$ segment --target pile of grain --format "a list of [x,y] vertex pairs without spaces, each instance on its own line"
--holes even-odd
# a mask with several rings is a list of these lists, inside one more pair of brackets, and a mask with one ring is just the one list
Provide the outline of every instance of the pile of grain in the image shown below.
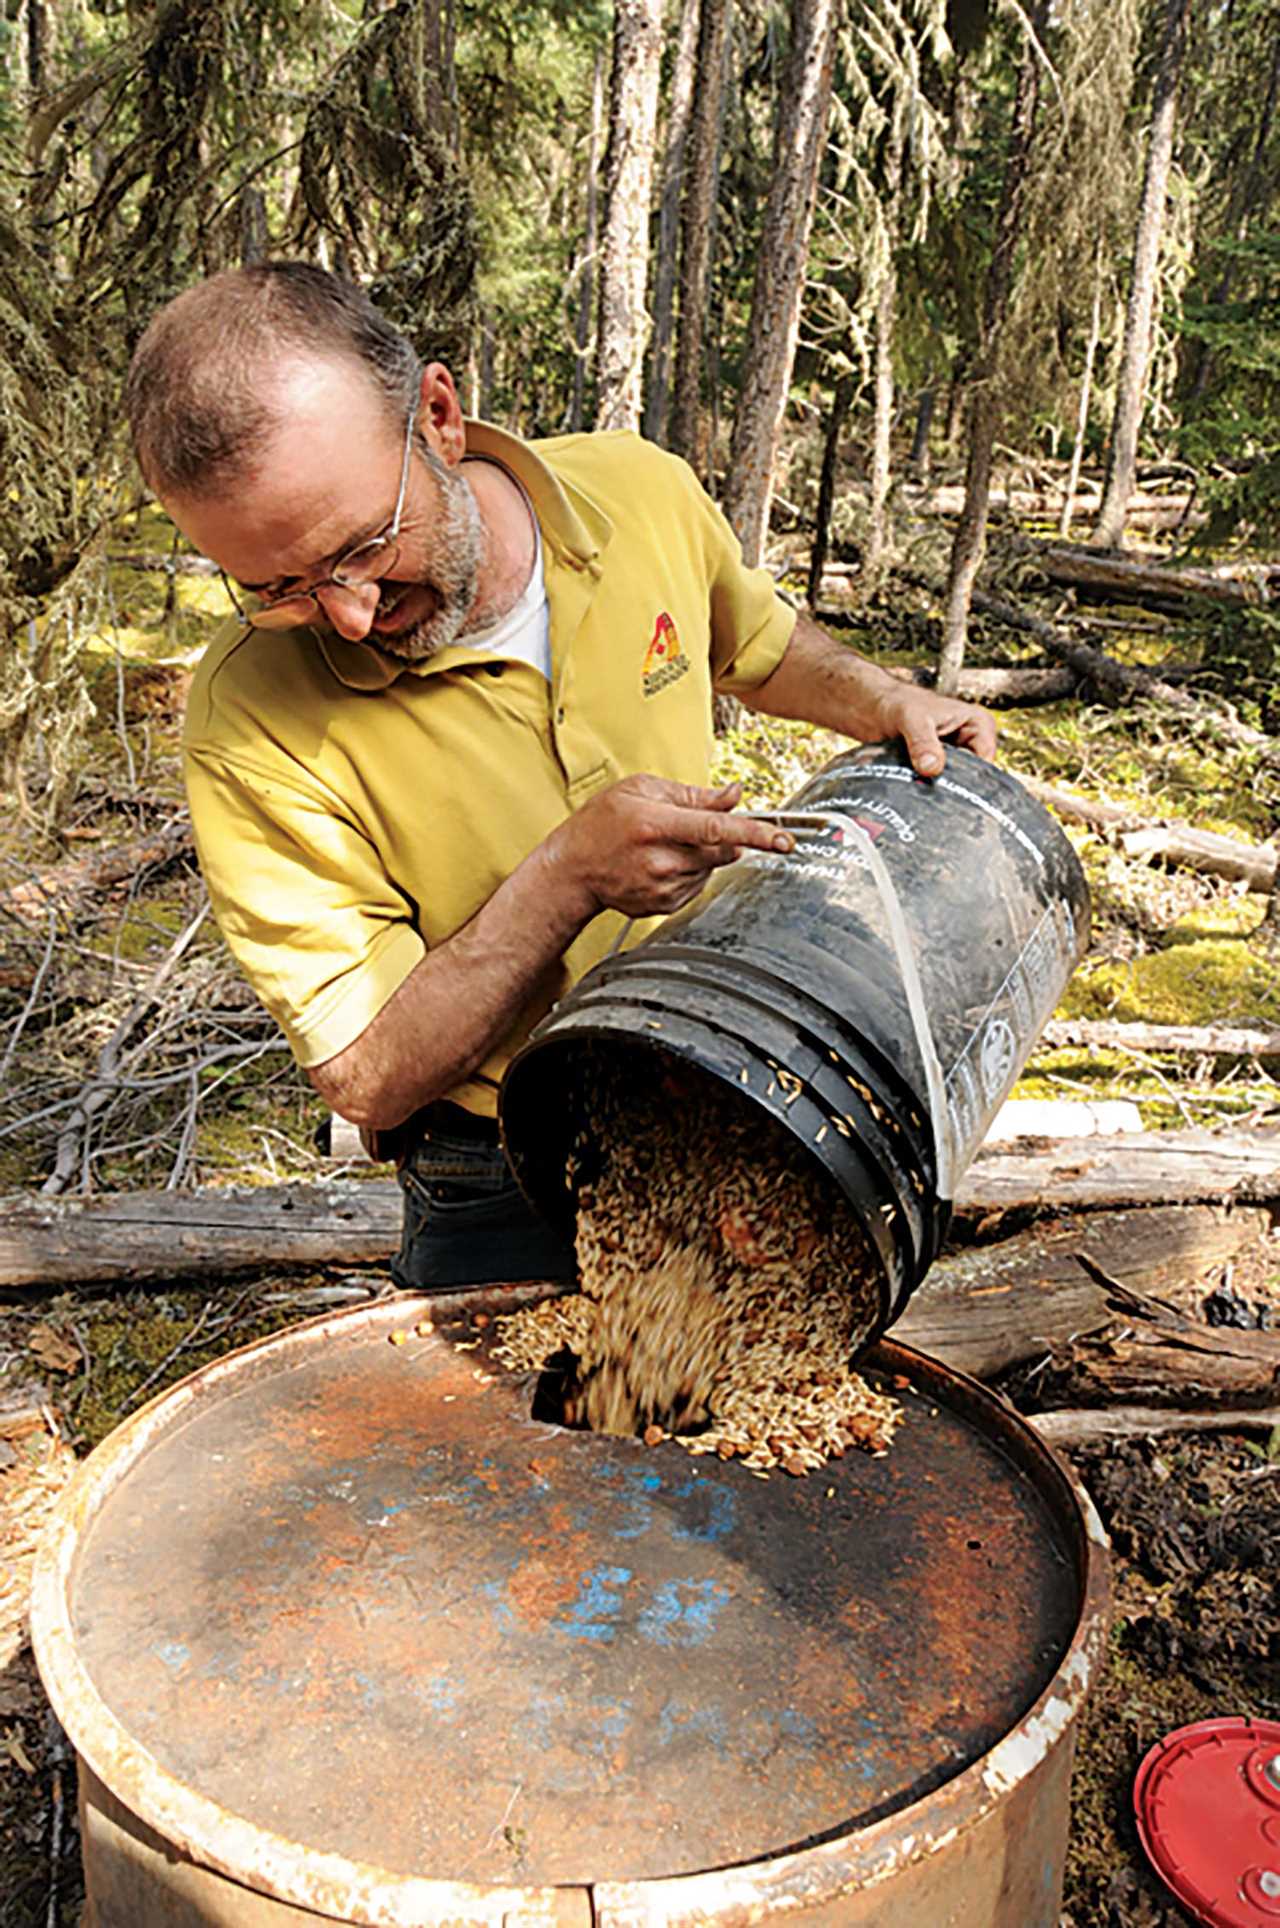
[[496,1358],[514,1370],[539,1370],[553,1355],[571,1353],[578,1365],[565,1402],[565,1420],[606,1432],[678,1437],[689,1452],[740,1458],[753,1473],[813,1471],[851,1446],[885,1450],[901,1410],[848,1369],[849,1354],[870,1332],[878,1307],[878,1291],[864,1236],[836,1188],[780,1125],[720,1082],[685,1071],[648,1072],[658,1061],[648,1058],[602,1076],[579,1155],[577,1247],[582,1291],[502,1320]]

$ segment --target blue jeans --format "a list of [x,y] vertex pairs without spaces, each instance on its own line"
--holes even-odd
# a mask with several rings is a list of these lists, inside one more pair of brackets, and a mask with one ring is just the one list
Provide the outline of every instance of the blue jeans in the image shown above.
[[475,1284],[543,1279],[561,1281],[577,1278],[573,1246],[530,1207],[511,1173],[494,1128],[493,1140],[475,1134],[464,1119],[453,1129],[447,1116],[416,1135],[397,1172],[404,1202],[402,1243],[391,1269],[395,1284],[408,1289],[442,1289]]

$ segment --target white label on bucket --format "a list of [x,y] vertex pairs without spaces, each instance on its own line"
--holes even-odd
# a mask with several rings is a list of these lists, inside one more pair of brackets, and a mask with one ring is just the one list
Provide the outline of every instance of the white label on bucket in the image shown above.
[[1069,904],[1057,902],[1047,907],[951,1069],[946,1082],[948,1120],[956,1159],[962,1158],[1009,1089],[1016,1066],[1055,1005],[1058,989],[1069,973],[1075,957],[1077,931]]

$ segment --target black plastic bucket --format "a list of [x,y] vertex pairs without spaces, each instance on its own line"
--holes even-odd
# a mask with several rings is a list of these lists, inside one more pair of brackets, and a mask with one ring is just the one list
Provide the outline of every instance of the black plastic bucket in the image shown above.
[[1079,861],[1060,827],[1007,771],[951,748],[943,776],[921,780],[897,744],[867,746],[841,755],[797,791],[778,815],[796,832],[791,854],[753,853],[715,875],[697,901],[591,971],[546,1018],[508,1069],[499,1107],[505,1147],[520,1184],[540,1211],[569,1232],[574,1216],[572,1165],[580,1155],[585,1102],[604,1055],[657,1051],[710,1072],[781,1121],[839,1185],[867,1235],[882,1274],[880,1331],[896,1317],[940,1249],[956,1184],[1013,1083],[1089,940],[1089,893]]

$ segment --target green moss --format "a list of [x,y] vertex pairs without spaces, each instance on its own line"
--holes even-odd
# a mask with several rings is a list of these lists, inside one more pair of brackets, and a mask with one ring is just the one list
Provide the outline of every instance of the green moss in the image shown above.
[[1186,927],[1181,938],[1164,948],[1126,961],[1097,957],[1087,958],[1069,985],[1061,1008],[1065,1016],[1165,1023],[1202,1024],[1242,1022],[1249,1019],[1280,1022],[1280,980],[1274,968],[1239,939],[1201,937]]
[[89,1451],[138,1407],[204,1366],[253,1341],[299,1320],[298,1306],[249,1305],[228,1331],[219,1312],[219,1301],[230,1311],[245,1291],[228,1282],[214,1295],[196,1288],[168,1288],[148,1294],[133,1293],[124,1301],[95,1304],[77,1323],[90,1359],[90,1370],[71,1385],[61,1403],[72,1417],[78,1450]]
[[182,901],[149,895],[145,900],[132,901],[118,923],[108,931],[102,946],[105,952],[133,962],[151,959],[158,965],[163,954],[190,920],[192,910]]

